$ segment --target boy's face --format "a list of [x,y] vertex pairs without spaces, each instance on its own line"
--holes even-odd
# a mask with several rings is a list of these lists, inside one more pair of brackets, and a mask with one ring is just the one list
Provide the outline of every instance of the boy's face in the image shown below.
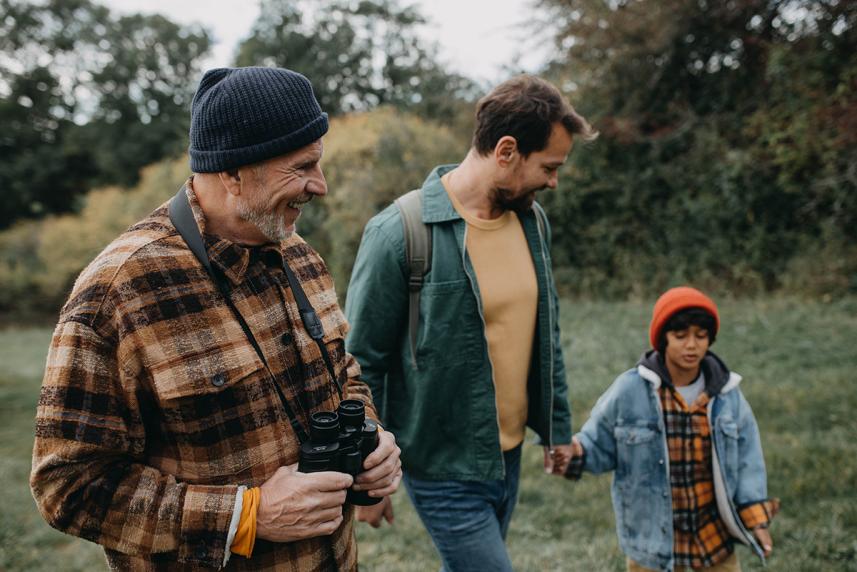
[[691,325],[685,329],[666,332],[666,340],[665,361],[670,365],[680,370],[696,372],[709,347],[709,335],[707,330],[696,325]]

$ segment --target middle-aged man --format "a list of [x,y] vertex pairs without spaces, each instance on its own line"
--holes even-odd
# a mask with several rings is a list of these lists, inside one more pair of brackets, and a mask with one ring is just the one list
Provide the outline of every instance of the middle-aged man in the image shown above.
[[[534,203],[536,191],[557,187],[558,170],[566,161],[574,138],[591,139],[596,135],[553,85],[533,76],[519,76],[500,85],[478,103],[472,148],[460,165],[438,166],[422,185],[419,218],[431,231],[431,264],[419,290],[418,323],[411,325],[411,275],[406,242],[417,242],[403,231],[402,210],[392,205],[373,218],[365,227],[347,296],[346,313],[353,328],[348,337],[348,349],[362,365],[363,378],[372,389],[385,425],[399,437],[408,493],[437,548],[447,571],[483,570],[500,571],[512,569],[503,540],[516,502],[522,442],[527,424],[538,434],[545,447],[545,469],[560,475],[571,456],[570,416],[558,322],[558,307],[549,254],[550,230],[541,207]],[[378,527],[383,516],[392,521],[391,503],[387,498],[381,505],[358,509],[358,518]]]
[[[336,409],[341,397],[362,400],[369,418],[377,417],[356,361],[343,348],[347,324],[338,305],[331,278],[321,258],[293,230],[304,204],[327,191],[319,163],[328,123],[305,76],[280,68],[211,69],[204,75],[192,104],[190,159],[193,175],[173,201],[184,206],[190,224],[181,235],[166,204],[116,238],[81,274],[62,312],[51,345],[37,413],[31,487],[43,517],[55,528],[103,545],[111,569],[355,570],[357,557],[351,505],[344,502],[353,477],[339,472],[299,473],[300,432],[306,433],[311,412]],[[378,448],[367,458],[354,486],[376,497],[394,493],[400,478],[399,452],[391,433],[382,431]],[[323,326],[322,338],[311,319],[305,327],[306,303],[299,308],[301,290]],[[210,272],[190,248],[195,233],[210,264]]]

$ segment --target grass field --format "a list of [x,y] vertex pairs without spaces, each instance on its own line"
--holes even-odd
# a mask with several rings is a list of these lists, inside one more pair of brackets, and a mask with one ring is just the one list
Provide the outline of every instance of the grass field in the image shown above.
[[[768,569],[790,571],[824,571],[857,570],[857,395],[857,298],[824,304],[778,299],[770,301],[731,301],[721,303],[722,329],[714,348],[734,370],[745,376],[742,388],[753,407],[762,432],[771,495],[780,497],[783,509],[773,526],[775,549]],[[32,440],[33,417],[50,329],[10,329],[0,330],[0,483],[0,504],[5,512],[0,522],[0,571],[97,570],[106,568],[99,547],[52,530],[39,517],[27,486]],[[618,550],[609,495],[610,476],[587,477],[575,484],[542,474],[540,447],[525,446],[520,501],[509,534],[509,549],[517,571],[563,570],[624,571],[624,559]],[[575,429],[579,429],[596,398],[619,373],[632,366],[644,348],[649,306],[631,303],[566,302],[563,306],[564,337]],[[402,490],[395,498],[396,526],[375,531],[364,525],[358,527],[361,569],[373,571],[422,571],[438,569],[439,561]],[[745,571],[762,569],[746,549],[739,548]]]

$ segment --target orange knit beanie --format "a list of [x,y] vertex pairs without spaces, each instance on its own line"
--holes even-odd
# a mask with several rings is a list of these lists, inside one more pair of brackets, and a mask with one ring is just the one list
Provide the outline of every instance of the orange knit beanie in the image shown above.
[[720,322],[717,306],[710,298],[698,290],[690,287],[676,287],[665,292],[657,301],[654,307],[649,332],[651,347],[656,348],[662,330],[670,318],[679,311],[691,308],[700,308],[711,314],[715,321],[715,335],[719,329]]

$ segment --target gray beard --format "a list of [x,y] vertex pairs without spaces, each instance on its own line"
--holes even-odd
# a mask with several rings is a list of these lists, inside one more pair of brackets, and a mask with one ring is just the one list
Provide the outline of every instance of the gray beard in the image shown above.
[[286,240],[292,235],[292,231],[286,229],[276,212],[268,212],[260,211],[256,206],[245,202],[243,198],[239,198],[237,202],[237,207],[238,215],[244,220],[252,224],[270,241],[278,244]]

